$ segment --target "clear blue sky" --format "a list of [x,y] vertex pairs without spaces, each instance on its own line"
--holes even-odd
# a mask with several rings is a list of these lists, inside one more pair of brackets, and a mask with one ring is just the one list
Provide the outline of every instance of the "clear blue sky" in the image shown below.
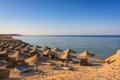
[[30,35],[28,34],[39,35],[63,35],[63,34],[68,35],[72,35],[70,34],[77,35],[89,35],[93,34],[94,35],[109,34],[120,35],[120,0],[0,0],[0,34],[3,33],[14,33],[25,34]]

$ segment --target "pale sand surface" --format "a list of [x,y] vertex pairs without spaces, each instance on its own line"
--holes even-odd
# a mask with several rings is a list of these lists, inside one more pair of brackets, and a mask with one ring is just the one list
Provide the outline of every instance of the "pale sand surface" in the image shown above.
[[41,65],[40,63],[39,68],[39,73],[41,74],[37,75],[34,75],[34,71],[33,71],[26,73],[21,74],[23,75],[19,75],[19,73],[14,70],[16,69],[11,69],[10,76],[11,79],[16,80],[120,80],[120,59],[116,57],[120,57],[119,54],[120,54],[120,50],[119,49],[115,55],[112,56],[114,57],[110,57],[107,59],[105,60],[116,60],[116,61],[109,64],[107,63],[101,64],[103,65],[95,66],[81,66],[78,64],[70,64],[69,62],[69,66],[73,67],[73,70],[61,70],[54,68],[61,65],[63,63],[59,61],[55,62],[57,61],[53,61],[54,64],[52,65]]
[[[20,80],[18,79],[23,80],[120,80],[120,62],[117,62],[113,64],[108,64],[106,63],[102,66],[81,66],[78,64],[68,64],[74,68],[73,70],[61,70],[55,69],[53,68],[57,66],[53,65],[46,65],[48,66],[44,65],[39,65],[39,73],[41,74],[37,75],[34,75],[34,71],[29,72],[25,73],[22,73],[20,76],[19,74],[15,69],[11,69],[10,75],[10,79],[11,78],[14,80]],[[62,64],[61,62],[57,61],[58,62],[53,62],[58,65]]]

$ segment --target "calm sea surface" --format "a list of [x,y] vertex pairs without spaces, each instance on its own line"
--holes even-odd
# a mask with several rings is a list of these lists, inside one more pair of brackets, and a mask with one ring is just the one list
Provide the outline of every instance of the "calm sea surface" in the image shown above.
[[120,36],[14,36],[14,38],[20,39],[24,41],[33,45],[38,44],[36,45],[43,46],[47,45],[49,47],[53,48],[57,47],[63,50],[67,48],[70,48],[78,53],[83,52],[85,50],[87,50],[92,53],[96,54],[96,56],[98,56],[103,59],[115,53],[116,51],[116,50],[120,49]]

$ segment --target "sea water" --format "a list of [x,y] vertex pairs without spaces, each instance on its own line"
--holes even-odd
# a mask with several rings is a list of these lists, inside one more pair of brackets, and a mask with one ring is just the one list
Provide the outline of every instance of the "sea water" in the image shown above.
[[26,42],[31,44],[34,45],[38,45],[42,47],[43,46],[47,46],[51,48],[53,48],[57,47],[63,50],[67,49],[68,48],[72,49],[73,50],[77,52],[75,53],[80,53],[84,51],[84,50],[88,50],[90,52],[103,59],[108,57],[115,53],[116,51],[116,50],[120,49],[120,36],[87,36],[71,35],[73,36],[67,35],[69,36],[65,35],[67,36],[14,36],[14,38],[19,39]]

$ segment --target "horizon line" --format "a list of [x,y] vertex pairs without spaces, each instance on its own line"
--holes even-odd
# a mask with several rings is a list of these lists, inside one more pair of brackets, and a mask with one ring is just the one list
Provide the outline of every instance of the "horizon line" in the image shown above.
[[120,34],[56,34],[58,35],[50,34],[44,34],[46,35],[40,34],[20,34],[18,33],[14,34],[16,33],[12,33],[10,34],[0,34],[1,35],[8,35],[15,36],[13,35],[18,36],[120,36]]
[[32,37],[36,36],[47,37],[120,37],[120,35],[22,35],[25,36],[34,36]]

